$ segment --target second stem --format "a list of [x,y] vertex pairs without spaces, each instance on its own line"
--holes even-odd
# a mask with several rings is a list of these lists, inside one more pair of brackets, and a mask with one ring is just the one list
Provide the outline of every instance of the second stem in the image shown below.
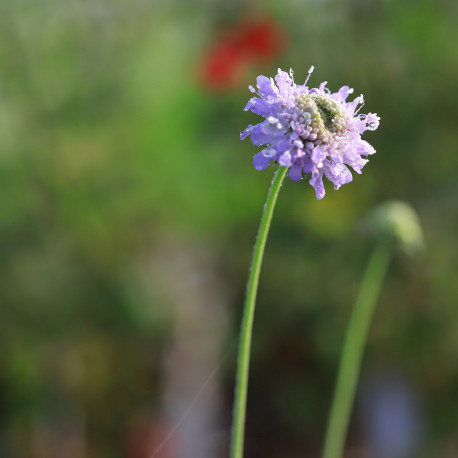
[[391,249],[388,244],[380,242],[372,255],[361,283],[347,331],[339,367],[337,380],[325,442],[323,458],[339,458],[343,456],[344,446],[359,376],[363,352],[376,304],[387,269],[391,254]]

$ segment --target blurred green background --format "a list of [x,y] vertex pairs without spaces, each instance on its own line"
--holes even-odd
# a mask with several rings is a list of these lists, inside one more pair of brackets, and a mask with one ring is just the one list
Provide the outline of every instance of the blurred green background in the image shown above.
[[[250,162],[257,150],[248,140],[240,143],[239,132],[258,117],[242,111],[257,74],[273,75],[278,67],[295,70],[296,81],[303,81],[311,64],[315,65],[311,86],[326,80],[334,91],[346,83],[365,96],[364,111],[381,115],[381,128],[364,136],[378,150],[360,176],[337,192],[326,182],[327,196],[318,203],[308,183],[287,181],[279,197],[261,279],[255,327],[248,409],[246,456],[250,458],[319,457],[341,345],[358,284],[374,243],[359,230],[361,219],[377,204],[392,198],[409,201],[419,213],[425,235],[426,251],[414,260],[399,254],[393,260],[371,331],[347,447],[347,457],[458,457],[458,158],[456,129],[458,121],[458,2],[423,0],[237,2],[134,0],[4,0],[0,2],[0,241],[1,308],[0,313],[0,458],[148,458],[212,458],[227,457],[235,366],[235,347],[251,250],[273,168],[257,173]],[[232,83],[216,88],[201,76],[206,57],[243,20],[253,21],[268,17],[285,46],[263,60],[246,56]],[[197,399],[193,397],[223,357],[222,365]],[[180,426],[162,448],[161,443],[181,418]]]

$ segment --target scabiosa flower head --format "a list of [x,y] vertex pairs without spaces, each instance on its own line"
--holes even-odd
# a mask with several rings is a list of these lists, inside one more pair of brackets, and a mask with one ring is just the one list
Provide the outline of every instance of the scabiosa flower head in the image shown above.
[[377,129],[380,119],[376,114],[370,113],[366,115],[358,113],[364,102],[362,95],[349,102],[345,99],[354,91],[345,85],[337,93],[331,93],[324,82],[317,88],[310,89],[306,85],[314,66],[309,69],[309,76],[303,85],[294,84],[292,69],[289,74],[279,69],[275,79],[262,76],[257,77],[257,91],[250,85],[250,90],[258,95],[250,99],[245,109],[265,117],[264,121],[256,125],[249,125],[241,134],[241,140],[250,135],[254,145],[268,145],[253,157],[253,166],[260,171],[267,168],[272,160],[289,169],[289,177],[294,180],[300,180],[304,174],[311,174],[310,183],[315,189],[317,198],[322,199],[325,194],[323,182],[323,174],[333,183],[336,190],[353,179],[348,166],[360,174],[363,167],[368,161],[367,156],[376,152],[368,142],[360,138],[364,131]]

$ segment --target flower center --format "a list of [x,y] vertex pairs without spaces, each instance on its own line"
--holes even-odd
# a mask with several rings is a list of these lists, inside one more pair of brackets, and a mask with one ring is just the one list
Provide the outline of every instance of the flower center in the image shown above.
[[345,116],[341,108],[340,104],[330,97],[326,95],[314,94],[309,95],[305,94],[301,94],[296,99],[296,107],[300,122],[304,128],[304,138],[308,138],[312,140],[316,138],[323,143],[329,142],[333,136],[341,134],[346,127]]

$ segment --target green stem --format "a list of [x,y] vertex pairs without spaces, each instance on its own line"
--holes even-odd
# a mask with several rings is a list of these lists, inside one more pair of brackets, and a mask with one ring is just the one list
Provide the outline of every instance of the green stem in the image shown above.
[[242,321],[238,355],[237,376],[236,381],[232,432],[230,458],[243,458],[243,453],[246,407],[250,353],[253,322],[256,297],[263,255],[270,225],[275,205],[280,188],[288,169],[285,167],[279,167],[273,179],[264,208],[256,241],[253,254],[247,287],[246,297]]
[[387,269],[392,251],[386,243],[380,243],[376,248],[370,260],[363,278],[348,327],[340,363],[325,443],[323,458],[341,458],[343,454],[347,432],[359,376],[363,351],[367,338],[375,307]]

